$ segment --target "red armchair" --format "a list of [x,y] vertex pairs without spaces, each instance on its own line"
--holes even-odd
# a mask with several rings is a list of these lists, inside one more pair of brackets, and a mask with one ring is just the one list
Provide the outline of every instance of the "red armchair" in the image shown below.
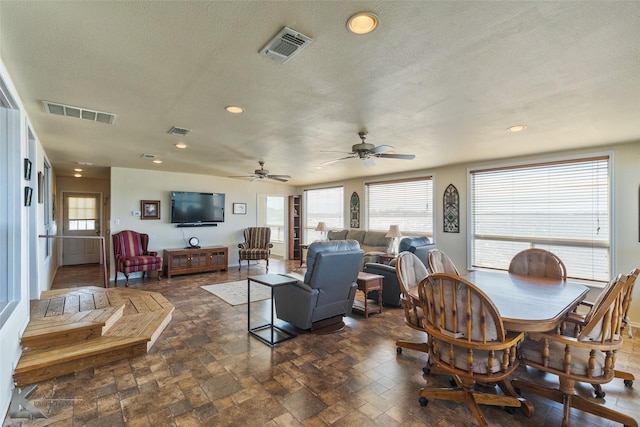
[[158,281],[160,278],[160,272],[162,268],[162,261],[157,252],[147,250],[149,238],[148,234],[139,233],[129,230],[124,230],[112,236],[115,261],[115,283],[117,283],[118,272],[122,272],[126,278],[125,286],[128,286],[128,280],[130,272],[144,272],[151,271],[158,271]]

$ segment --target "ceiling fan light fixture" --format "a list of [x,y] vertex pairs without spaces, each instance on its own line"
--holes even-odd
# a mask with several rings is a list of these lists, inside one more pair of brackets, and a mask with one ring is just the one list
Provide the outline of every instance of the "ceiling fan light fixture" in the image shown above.
[[506,129],[510,132],[520,132],[526,129],[527,127],[524,125],[515,125],[508,128]]
[[244,110],[243,108],[239,106],[230,105],[225,107],[225,110],[230,113],[235,114],[239,114],[244,112]]
[[353,15],[348,19],[347,23],[347,27],[349,31],[353,33],[358,35],[362,35],[367,34],[373,31],[377,28],[379,20],[375,14],[368,12],[361,12]]

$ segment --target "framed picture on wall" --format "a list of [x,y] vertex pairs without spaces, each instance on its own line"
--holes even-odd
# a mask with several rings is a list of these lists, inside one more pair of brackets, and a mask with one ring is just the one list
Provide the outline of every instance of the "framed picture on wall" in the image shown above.
[[233,214],[246,214],[246,203],[233,203]]
[[146,200],[141,200],[141,219],[160,219],[160,201]]
[[25,158],[24,161],[24,178],[25,180],[29,180],[31,179],[32,163],[29,159]]

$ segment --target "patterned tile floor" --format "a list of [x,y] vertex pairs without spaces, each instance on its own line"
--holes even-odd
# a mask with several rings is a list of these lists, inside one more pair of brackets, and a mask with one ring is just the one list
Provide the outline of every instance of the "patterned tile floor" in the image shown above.
[[[247,334],[247,305],[231,306],[198,286],[246,279],[247,274],[264,274],[264,264],[252,264],[249,270],[232,268],[229,272],[175,276],[169,280],[139,279],[130,281],[130,287],[160,292],[176,306],[173,319],[148,354],[43,382],[30,400],[47,415],[47,419],[34,420],[5,418],[3,426],[274,426],[472,426],[474,421],[466,405],[433,400],[424,408],[418,404],[418,390],[426,384],[447,386],[448,378],[423,376],[421,369],[426,362],[426,355],[408,350],[397,356],[395,344],[396,339],[421,340],[420,333],[404,326],[402,310],[389,308],[368,318],[355,314],[346,319],[346,328],[338,333],[327,335],[303,334],[272,349]],[[499,408],[481,407],[491,426],[559,426],[562,414],[561,405],[529,395],[537,413],[528,419],[519,411],[512,415]],[[640,389],[624,387],[621,380],[616,379],[603,387],[607,396],[600,402],[640,419]],[[60,267],[53,288],[93,285],[101,286],[100,270],[97,266]],[[616,367],[640,374],[640,338],[627,340]],[[618,425],[572,409],[572,424],[582,426]],[[299,263],[271,260],[270,273],[293,271]],[[520,367],[517,376],[553,382],[556,378]],[[252,304],[252,313],[268,313],[268,301]],[[579,394],[592,397],[590,384],[578,384]]]

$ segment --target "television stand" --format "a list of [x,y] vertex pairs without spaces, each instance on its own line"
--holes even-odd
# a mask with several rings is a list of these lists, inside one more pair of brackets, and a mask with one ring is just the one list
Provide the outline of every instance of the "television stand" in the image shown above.
[[217,271],[215,270],[228,271],[228,247],[203,247],[201,248],[191,248],[165,249],[163,255],[163,267],[164,273],[168,279],[173,275]]

